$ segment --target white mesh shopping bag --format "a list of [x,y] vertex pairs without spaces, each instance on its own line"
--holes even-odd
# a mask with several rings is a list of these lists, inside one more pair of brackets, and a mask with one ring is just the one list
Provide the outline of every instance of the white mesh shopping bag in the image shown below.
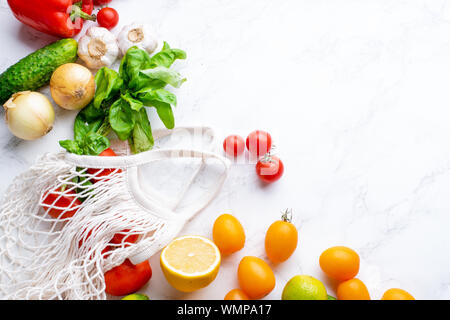
[[[80,156],[64,152],[44,155],[27,171],[16,178],[5,194],[0,213],[0,299],[106,299],[103,273],[129,259],[135,264],[142,262],[160,250],[177,235],[187,221],[209,204],[219,191],[226,177],[229,167],[229,160],[208,151],[185,148],[156,148],[150,151],[135,155],[126,155],[128,149],[123,149],[117,157]],[[176,197],[167,197],[160,192],[166,184],[178,178],[184,181]],[[200,185],[198,195],[188,201],[184,201],[189,190],[196,182]],[[178,160],[193,160],[184,164],[184,170],[167,168],[167,164]],[[163,140],[170,132],[162,130],[154,132],[155,140]],[[222,168],[214,175],[202,174],[208,166]],[[181,128],[187,133],[200,132],[194,128]],[[166,164],[166,169],[151,166],[157,162]],[[202,132],[213,138],[212,130],[202,128]],[[201,186],[206,180],[210,180],[209,185]],[[159,180],[159,186],[151,186]]]

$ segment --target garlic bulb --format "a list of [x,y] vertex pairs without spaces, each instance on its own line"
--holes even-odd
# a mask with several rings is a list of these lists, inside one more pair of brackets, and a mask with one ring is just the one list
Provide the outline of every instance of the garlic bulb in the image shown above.
[[88,29],[85,36],[81,37],[78,43],[78,55],[86,64],[90,69],[99,69],[105,66],[109,67],[117,60],[119,53],[119,49],[116,37],[108,30],[106,28],[94,26]]
[[124,27],[118,36],[118,40],[119,48],[124,56],[130,47],[136,46],[146,51],[150,54],[154,52],[158,46],[158,41],[155,33],[152,29],[148,24],[142,24],[134,23]]

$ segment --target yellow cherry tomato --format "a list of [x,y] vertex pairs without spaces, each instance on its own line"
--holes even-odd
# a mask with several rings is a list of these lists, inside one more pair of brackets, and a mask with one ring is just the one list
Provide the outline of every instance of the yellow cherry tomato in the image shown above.
[[295,226],[291,222],[291,217],[287,217],[290,213],[292,217],[291,211],[286,211],[281,220],[274,222],[269,228],[266,233],[265,242],[265,247],[266,253],[270,261],[274,263],[280,263],[286,261],[293,253],[296,250],[298,242],[298,232]]
[[398,288],[393,288],[386,291],[381,299],[382,300],[415,300],[415,298],[410,294],[406,291]]
[[339,284],[337,288],[337,296],[338,300],[370,300],[370,295],[367,288],[364,283],[360,280],[356,278],[345,281]]
[[222,254],[230,254],[240,250],[244,247],[245,241],[245,233],[243,228],[239,220],[232,215],[228,214],[223,214],[217,218],[214,224],[213,229],[213,238],[214,242],[217,246]]
[[250,299],[246,293],[240,289],[234,289],[227,293],[227,294],[224,299],[225,300],[250,300]]
[[323,252],[320,257],[319,262],[321,269],[330,277],[337,280],[341,281],[345,281],[353,278],[357,275],[359,271],[360,261],[359,255],[353,250],[349,248],[342,246],[337,246],[328,249]]
[[258,299],[262,298],[268,294],[274,289],[275,285],[275,276],[271,268],[266,262],[259,258],[251,256],[245,256],[241,261],[238,267],[238,279],[241,289],[252,299]]

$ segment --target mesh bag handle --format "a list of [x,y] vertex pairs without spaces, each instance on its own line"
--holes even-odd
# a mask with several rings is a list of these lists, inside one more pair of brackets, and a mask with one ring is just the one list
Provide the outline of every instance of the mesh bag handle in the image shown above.
[[[126,169],[127,182],[130,194],[137,203],[147,209],[151,210],[153,214],[164,220],[170,220],[174,229],[180,230],[188,220],[192,218],[210,204],[219,192],[225,181],[231,164],[229,160],[212,152],[206,151],[182,149],[162,149],[158,150],[153,150],[134,155],[111,157],[81,156],[69,153],[66,154],[66,161],[80,167],[96,168],[100,169],[113,168],[117,168]],[[174,203],[162,198],[157,194],[145,192],[141,189],[139,181],[139,167],[151,163],[151,162],[175,158],[194,158],[202,160],[201,164],[191,178],[185,189]],[[215,159],[223,166],[224,170],[220,176],[214,187],[207,190],[191,204],[185,207],[179,212],[173,212],[182,200],[197,176],[206,164],[207,159]],[[151,246],[146,248],[129,258],[135,264],[136,264],[148,259],[156,250]],[[161,132],[158,136],[158,139],[168,135],[167,132]],[[185,128],[191,131],[198,128]]]
[[[219,161],[225,169],[220,178],[215,188],[203,194],[200,201],[196,204],[184,209],[182,213],[166,215],[161,218],[169,218],[182,217],[187,220],[207,206],[219,191],[223,184],[230,166],[230,161],[227,159],[214,153],[205,151],[181,149],[164,149],[160,150],[155,150],[144,152],[136,155],[112,157],[80,156],[75,154],[69,153],[65,155],[67,162],[75,165],[81,167],[100,169],[115,168],[127,169],[128,181],[130,184],[130,190],[138,201],[147,208],[154,209],[162,209],[167,212],[167,208],[163,208],[151,201],[153,195],[149,195],[145,193],[139,188],[138,175],[138,167],[155,161],[167,159],[180,158],[197,158],[202,159],[203,164],[206,159],[215,159]],[[196,173],[191,181],[195,179]]]

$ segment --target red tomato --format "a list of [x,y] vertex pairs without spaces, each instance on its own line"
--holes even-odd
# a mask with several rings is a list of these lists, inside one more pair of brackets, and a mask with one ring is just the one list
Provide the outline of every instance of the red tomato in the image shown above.
[[282,161],[278,157],[274,156],[269,156],[264,158],[260,159],[256,165],[256,171],[259,178],[263,181],[267,183],[271,183],[276,181],[280,179],[284,172],[284,165]]
[[[91,236],[92,232],[92,230],[86,231],[86,228],[83,232],[83,237],[80,241],[79,239],[78,248],[81,248],[83,245],[85,240],[86,240]],[[111,251],[111,247],[110,246],[106,246],[102,251],[101,253],[105,258],[110,254],[105,254],[110,251]],[[85,237],[84,234],[84,233],[86,233]],[[90,248],[89,249],[90,251]]]
[[105,5],[111,2],[113,0],[94,0],[94,4],[98,6]]
[[109,149],[105,149],[101,154],[100,152],[99,156],[117,156],[117,155],[111,148],[107,148]]
[[[126,229],[119,233],[116,233],[110,241],[109,244],[113,244],[106,247],[102,252],[103,253],[110,251],[116,248],[118,246],[112,246],[115,245],[119,245],[124,244],[124,247],[128,247],[131,244],[133,244],[137,242],[139,235],[135,234],[127,235],[127,233],[131,230],[127,229]],[[91,235],[93,230],[89,230],[85,236],[79,242],[79,249],[83,244],[85,239],[88,239]],[[83,232],[86,233],[86,231]]]
[[126,229],[122,231],[124,233],[118,233],[114,235],[110,242],[112,244],[123,244],[121,243],[127,244],[131,244],[136,243],[139,236],[140,235],[134,234],[128,235],[124,234],[130,232],[130,230],[128,229]]
[[[116,169],[99,169],[89,168],[87,171],[88,173],[96,176],[96,177],[92,179],[94,183],[100,181],[102,177],[108,176],[116,172]],[[115,152],[110,148],[108,148],[98,155],[101,156],[108,157],[117,156]],[[122,170],[118,170],[119,173]]]
[[224,141],[223,146],[224,150],[228,155],[233,156],[235,157],[240,155],[244,152],[245,148],[245,144],[244,140],[241,136],[237,135],[229,135]]
[[118,12],[114,9],[109,7],[105,7],[100,10],[97,15],[97,21],[100,26],[105,28],[109,30],[113,28],[118,24],[119,20],[119,16]]
[[152,274],[152,270],[148,261],[145,261],[134,266],[128,258],[122,264],[106,272],[104,275],[106,287],[105,292],[111,295],[118,296],[128,295],[135,292],[142,288],[151,278]]
[[259,157],[269,152],[272,146],[272,139],[270,134],[264,131],[258,130],[255,131],[251,133],[250,133],[246,140],[246,144],[247,148],[251,154]]
[[[72,191],[65,191],[63,195],[58,194],[57,192],[62,192],[60,187],[57,189],[52,191],[48,191],[44,196],[43,203],[44,203],[43,207],[50,216],[56,219],[64,219],[71,218],[78,210],[81,203],[76,197],[76,194]],[[52,208],[56,206],[58,208]]]

